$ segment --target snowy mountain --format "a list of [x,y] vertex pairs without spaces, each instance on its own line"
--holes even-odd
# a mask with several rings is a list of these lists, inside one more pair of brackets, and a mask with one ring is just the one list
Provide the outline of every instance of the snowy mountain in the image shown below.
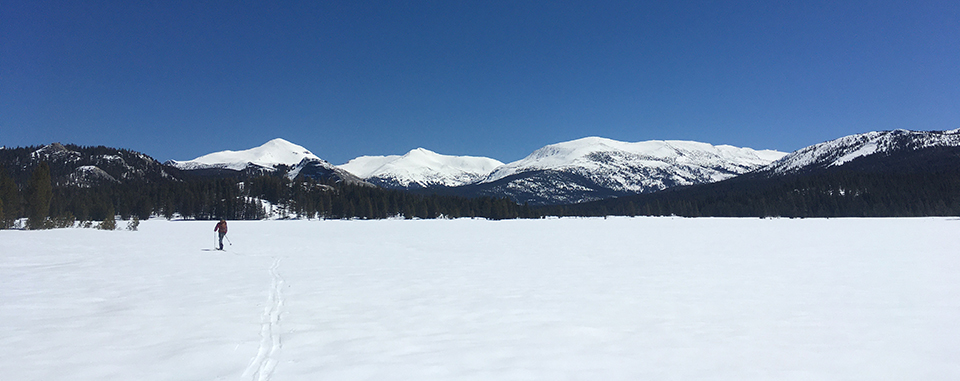
[[301,176],[323,181],[329,180],[359,185],[371,185],[354,175],[333,165],[301,146],[277,137],[260,146],[248,150],[236,151],[224,151],[208,154],[189,161],[180,161],[170,160],[165,164],[179,169],[185,173],[196,176],[212,176],[216,177],[241,175],[256,176],[269,173],[285,176],[291,180]]
[[572,141],[545,146],[523,159],[500,167],[471,189],[471,193],[490,196],[509,197],[520,203],[541,204],[575,203],[622,195],[650,192],[677,186],[714,182],[737,176],[763,166],[787,154],[778,151],[741,148],[725,145],[716,146],[705,143],[686,141],[648,141],[632,143],[597,137],[589,137]]
[[374,184],[387,188],[410,189],[438,187],[455,187],[474,183],[484,179],[495,169],[503,165],[500,161],[490,158],[465,156],[453,156],[438,154],[423,148],[417,148],[403,155],[375,156],[363,156],[354,159],[338,167],[356,175]]
[[241,151],[233,151],[229,150],[207,154],[192,160],[182,161],[170,160],[166,164],[182,170],[215,169],[227,169],[237,171],[242,171],[252,167],[270,170],[279,165],[293,166],[308,158],[322,160],[305,148],[280,138],[269,141],[261,146]]
[[942,131],[911,131],[902,129],[891,131],[877,131],[861,134],[852,135],[804,148],[789,154],[763,168],[760,172],[769,175],[787,174],[802,171],[842,166],[856,159],[878,154],[888,155],[895,152],[904,151],[915,151],[927,148],[940,147],[960,147],[960,130]]
[[750,216],[771,217],[888,217],[957,216],[960,191],[960,130],[923,132],[919,131],[895,130],[852,135],[798,150],[763,168],[723,181],[662,192],[642,194],[565,207],[561,212],[572,215],[641,214],[691,216],[734,217]]

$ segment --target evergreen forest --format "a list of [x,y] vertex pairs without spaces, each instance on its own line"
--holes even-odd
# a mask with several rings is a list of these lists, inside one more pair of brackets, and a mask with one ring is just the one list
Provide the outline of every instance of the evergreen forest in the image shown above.
[[0,199],[5,227],[12,227],[18,218],[27,218],[27,228],[70,226],[76,221],[105,221],[117,216],[123,219],[146,219],[152,216],[204,220],[224,218],[230,220],[258,220],[273,215],[282,218],[352,219],[415,218],[421,219],[475,217],[494,219],[529,218],[540,216],[536,211],[505,198],[467,198],[451,196],[419,195],[401,191],[332,182],[318,182],[310,178],[291,180],[284,177],[267,175],[240,180],[232,178],[190,178],[178,181],[108,183],[90,187],[52,186],[48,171],[40,165],[26,187],[16,185],[5,169],[0,172]]

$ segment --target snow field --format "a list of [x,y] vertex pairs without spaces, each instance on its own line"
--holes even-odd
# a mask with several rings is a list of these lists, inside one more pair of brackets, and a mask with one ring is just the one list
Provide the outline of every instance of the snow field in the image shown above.
[[0,368],[10,380],[195,379],[288,380],[480,380],[687,379],[742,380],[793,379],[960,380],[960,279],[960,243],[956,234],[960,219],[729,219],[615,218],[492,221],[481,220],[291,221],[231,222],[227,252],[208,251],[214,244],[213,222],[143,221],[138,232],[71,229],[44,231],[0,231]]

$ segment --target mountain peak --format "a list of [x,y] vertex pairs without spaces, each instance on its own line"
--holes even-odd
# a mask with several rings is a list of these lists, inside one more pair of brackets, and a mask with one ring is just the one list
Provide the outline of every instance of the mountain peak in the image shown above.
[[183,170],[214,168],[237,170],[242,170],[251,165],[266,168],[272,168],[277,165],[287,165],[292,166],[298,164],[305,158],[320,160],[321,159],[305,148],[281,138],[275,138],[257,147],[245,150],[237,151],[227,150],[204,155],[192,160],[182,161],[171,160],[168,164]]
[[290,148],[297,149],[302,149],[304,148],[282,138],[275,138],[270,140],[259,147],[269,147],[281,149],[286,149]]
[[475,182],[483,178],[503,163],[494,159],[480,157],[443,155],[421,147],[409,151],[403,155],[373,156],[360,156],[339,167],[371,182],[383,186],[393,188],[420,188],[432,186],[458,186]]
[[413,149],[401,156],[404,157],[412,157],[431,158],[435,158],[443,156],[425,148],[419,147],[420,148]]

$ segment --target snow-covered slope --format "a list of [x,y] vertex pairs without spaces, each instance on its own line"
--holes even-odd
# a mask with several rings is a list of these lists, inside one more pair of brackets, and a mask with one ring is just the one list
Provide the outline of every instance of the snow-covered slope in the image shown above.
[[288,167],[288,171],[279,174],[294,179],[300,176],[307,177],[322,181],[334,181],[367,186],[371,185],[349,172],[339,168],[320,158],[302,146],[278,138],[270,141],[258,147],[241,151],[225,151],[212,153],[189,161],[170,161],[165,164],[176,167],[184,171],[194,171],[203,172],[207,170],[219,171],[226,170],[251,172],[255,174],[261,174],[265,172],[276,172],[277,166],[284,165]]
[[386,187],[395,188],[424,188],[438,186],[452,187],[474,183],[483,179],[496,168],[504,165],[500,161],[486,157],[454,156],[438,154],[423,148],[417,148],[403,155],[375,156],[363,156],[352,160],[338,167],[346,170],[372,183]]
[[597,137],[589,137],[571,141],[545,146],[523,159],[499,168],[483,181],[492,182],[517,173],[535,170],[569,170],[596,177],[608,177],[621,184],[624,189],[641,190],[643,177],[628,176],[627,173],[636,173],[635,169],[648,168],[677,169],[677,179],[700,179],[718,181],[753,169],[783,157],[786,153],[769,150],[757,150],[726,145],[715,146],[705,143],[686,141],[648,141],[632,143]]
[[842,165],[858,158],[876,154],[886,154],[901,150],[914,150],[933,147],[960,147],[960,130],[942,131],[911,131],[902,129],[891,131],[878,131],[861,134],[852,135],[804,148],[794,152],[768,165],[761,171],[773,174],[784,174],[809,169],[833,167]]
[[960,380],[960,295],[958,222],[951,218],[871,219],[567,218],[537,220],[229,221],[231,242],[226,252],[211,250],[213,221],[142,221],[138,232],[65,229],[32,231],[0,230],[0,366],[4,380],[83,381],[124,380],[406,380],[429,381],[472,380]]
[[[597,137],[590,137],[546,146],[523,159],[503,166],[492,172],[483,182],[495,188],[482,193],[512,197],[518,201],[543,204],[583,202],[620,194],[642,193],[677,186],[720,181],[755,169],[787,155],[778,151],[754,149],[687,141],[648,141],[632,143]],[[569,183],[574,178],[576,183]]]
[[227,169],[240,171],[252,166],[270,169],[277,165],[296,165],[306,158],[322,160],[305,148],[280,138],[276,138],[256,148],[239,151],[228,150],[209,154],[187,161],[178,161],[172,160],[166,163],[182,170],[211,169]]

